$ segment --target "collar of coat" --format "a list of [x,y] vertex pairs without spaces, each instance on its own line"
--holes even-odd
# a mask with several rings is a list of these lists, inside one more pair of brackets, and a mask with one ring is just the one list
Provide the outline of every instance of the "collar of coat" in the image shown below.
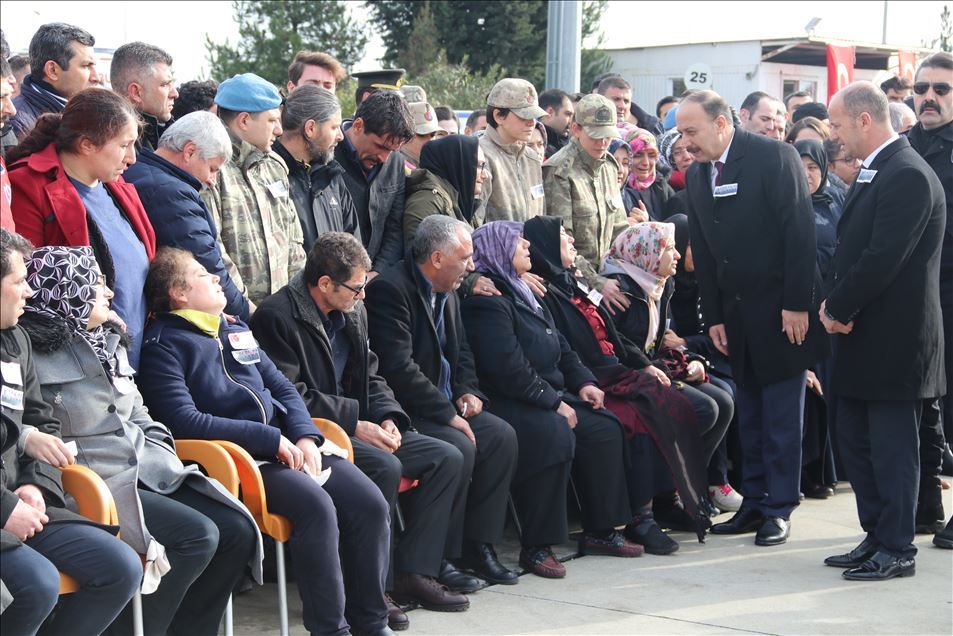
[[[64,320],[29,312],[22,315],[18,323],[29,336],[33,349],[42,353],[53,353],[70,344],[73,340],[73,336]],[[108,321],[105,325],[107,332],[107,350],[111,355],[120,344],[128,348],[131,344],[131,339],[116,322]]]
[[526,147],[523,142],[517,141],[507,145],[502,139],[497,129],[487,126],[484,136],[495,145],[505,152],[519,158],[524,151]]
[[953,142],[953,120],[944,125],[932,130],[926,130],[919,121],[914,127],[910,129],[906,135],[908,140],[920,155],[924,155],[931,151],[936,141],[941,139],[949,142]]
[[256,147],[240,138],[229,129],[228,132],[232,145],[232,159],[243,171],[268,157],[270,153],[264,153]]

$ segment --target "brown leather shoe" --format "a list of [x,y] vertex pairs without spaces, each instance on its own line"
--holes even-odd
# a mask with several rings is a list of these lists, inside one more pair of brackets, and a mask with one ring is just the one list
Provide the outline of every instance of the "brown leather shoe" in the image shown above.
[[520,553],[519,560],[520,566],[526,570],[544,578],[564,578],[566,575],[566,569],[556,558],[550,546],[539,546],[530,548],[523,547]]
[[424,608],[432,611],[451,612],[458,612],[467,610],[470,604],[468,599],[465,595],[452,592],[446,587],[438,582],[434,578],[412,573],[396,573],[393,594],[395,600],[404,603],[416,602]]
[[644,552],[644,546],[630,542],[621,532],[614,531],[602,539],[587,533],[579,539],[579,551],[585,555],[601,555],[631,558],[641,556]]
[[388,612],[388,627],[394,631],[403,631],[408,629],[410,624],[408,616],[400,606],[396,604],[389,594],[385,594],[385,600]]

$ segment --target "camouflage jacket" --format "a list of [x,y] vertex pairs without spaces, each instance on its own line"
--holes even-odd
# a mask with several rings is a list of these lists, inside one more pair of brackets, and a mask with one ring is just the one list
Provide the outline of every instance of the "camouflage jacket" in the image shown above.
[[561,217],[567,232],[573,236],[578,254],[576,265],[591,286],[600,289],[606,280],[596,274],[615,237],[628,226],[618,182],[618,169],[615,161],[608,153],[600,160],[592,159],[583,149],[577,140],[573,140],[545,162],[542,167],[547,215]]
[[473,220],[475,227],[487,222],[502,220],[524,221],[544,213],[544,191],[539,157],[533,150],[525,147],[522,143],[504,144],[495,128],[488,128],[479,141],[485,155],[489,175],[482,187],[481,206],[474,214]]
[[202,197],[214,218],[220,237],[223,259],[230,274],[252,302],[256,304],[288,283],[291,277],[304,267],[306,254],[303,245],[303,234],[290,193],[287,167],[278,155],[273,152],[266,154],[232,135],[233,156],[221,166],[215,186],[202,190]]

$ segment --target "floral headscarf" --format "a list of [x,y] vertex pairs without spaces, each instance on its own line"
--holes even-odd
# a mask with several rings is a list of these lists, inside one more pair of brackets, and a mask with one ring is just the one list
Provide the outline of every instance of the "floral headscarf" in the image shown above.
[[630,171],[628,179],[628,185],[633,188],[639,191],[645,190],[655,182],[656,178],[656,167],[655,163],[658,158],[658,149],[655,136],[651,133],[643,129],[635,128],[624,135],[624,140],[629,146],[632,151],[633,157],[637,154],[647,149],[655,154],[655,160],[651,162],[651,169],[650,176],[643,180],[639,180],[633,167]]
[[34,250],[30,259],[26,262],[27,282],[35,293],[27,302],[26,311],[65,322],[73,336],[78,335],[88,342],[102,363],[108,364],[109,356],[106,349],[106,333],[102,325],[88,331],[87,326],[97,295],[97,286],[102,274],[91,247],[86,246],[78,247],[48,246]]
[[522,300],[534,310],[538,309],[539,305],[528,285],[519,277],[512,262],[519,240],[522,236],[523,224],[515,221],[494,221],[481,226],[472,233],[474,266],[477,271],[492,273],[504,279],[514,290],[518,296]]

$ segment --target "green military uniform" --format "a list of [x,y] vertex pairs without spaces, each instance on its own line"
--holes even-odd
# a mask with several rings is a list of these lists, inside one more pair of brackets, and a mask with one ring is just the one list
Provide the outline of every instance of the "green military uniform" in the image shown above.
[[[602,260],[608,252],[615,237],[628,226],[618,181],[618,166],[608,151],[599,159],[593,159],[582,147],[575,136],[571,142],[546,161],[542,167],[547,215],[560,217],[567,232],[573,236],[578,254],[576,265],[591,286],[601,289],[606,279],[597,275]],[[600,95],[587,95],[578,103],[575,115],[576,121],[593,138],[617,136],[615,109],[611,101]]]

